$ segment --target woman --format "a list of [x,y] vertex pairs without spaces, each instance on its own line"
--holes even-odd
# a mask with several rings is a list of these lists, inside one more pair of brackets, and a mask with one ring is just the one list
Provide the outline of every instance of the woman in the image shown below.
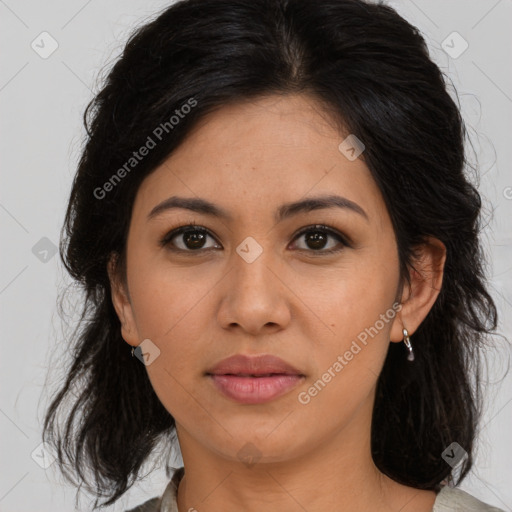
[[[422,35],[390,8],[357,0],[188,0],[176,3],[133,35],[86,114],[87,140],[71,192],[60,253],[67,269],[86,291],[86,305],[69,376],[48,410],[43,436],[58,447],[61,467],[69,460],[79,478],[111,505],[129,488],[158,444],[170,478],[169,451],[178,441],[183,461],[162,495],[133,510],[143,511],[298,510],[389,511],[496,510],[455,487],[472,467],[476,431],[481,408],[478,375],[479,350],[497,322],[495,305],[486,288],[479,242],[481,196],[465,176],[464,124],[438,67],[430,60]],[[61,431],[55,413],[82,378],[75,407]],[[93,470],[95,481],[90,484],[83,469]]]

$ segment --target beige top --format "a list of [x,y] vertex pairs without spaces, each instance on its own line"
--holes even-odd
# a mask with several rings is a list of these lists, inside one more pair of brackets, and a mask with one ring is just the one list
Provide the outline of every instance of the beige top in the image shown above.
[[[437,495],[432,512],[505,512],[504,510],[489,505],[482,502],[466,492],[460,489],[444,486]],[[177,501],[177,491],[179,483],[184,473],[184,468],[180,467],[174,474],[161,497],[155,497],[134,508],[125,512],[178,512]]]

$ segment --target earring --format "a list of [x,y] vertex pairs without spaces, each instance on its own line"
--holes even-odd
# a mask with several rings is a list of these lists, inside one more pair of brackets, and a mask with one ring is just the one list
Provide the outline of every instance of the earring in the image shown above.
[[133,346],[131,349],[131,356],[134,357],[134,352],[135,348]]
[[404,343],[408,349],[409,353],[407,358],[409,361],[413,361],[415,359],[412,347],[408,333],[407,329],[403,328],[403,332],[404,340],[403,338]]

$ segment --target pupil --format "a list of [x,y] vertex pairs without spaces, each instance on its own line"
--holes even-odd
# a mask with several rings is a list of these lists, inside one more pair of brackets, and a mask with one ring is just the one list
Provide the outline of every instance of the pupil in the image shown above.
[[[206,235],[197,231],[193,231],[184,234],[186,241],[185,239],[185,244],[190,248],[201,248],[204,243],[205,236]],[[189,247],[189,242],[191,242],[191,244]]]
[[309,245],[311,243],[313,244],[312,248],[320,249],[324,247],[326,242],[325,235],[324,233],[318,232],[313,232],[313,234],[307,234],[306,237],[306,241]]

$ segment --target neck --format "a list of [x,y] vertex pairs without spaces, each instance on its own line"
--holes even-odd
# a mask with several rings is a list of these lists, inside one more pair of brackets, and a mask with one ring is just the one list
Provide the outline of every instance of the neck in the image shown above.
[[259,512],[263,506],[266,512],[292,512],[306,510],[310,512],[369,510],[375,511],[430,512],[435,499],[434,491],[423,491],[399,484],[380,472],[373,462],[371,455],[370,427],[365,432],[360,425],[371,425],[371,407],[363,407],[358,418],[323,442],[301,451],[300,456],[286,459],[269,460],[262,457],[253,465],[221,456],[198,443],[178,424],[177,428],[185,469],[185,474],[178,488],[178,512],[190,511],[224,512],[228,510],[243,510],[247,512]]

